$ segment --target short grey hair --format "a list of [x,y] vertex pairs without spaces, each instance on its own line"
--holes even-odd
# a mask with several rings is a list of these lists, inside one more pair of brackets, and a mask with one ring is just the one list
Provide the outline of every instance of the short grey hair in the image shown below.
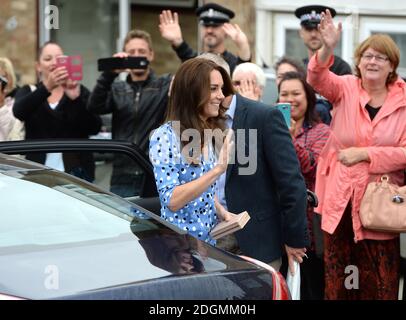
[[197,58],[207,59],[208,60],[212,61],[225,70],[228,73],[229,77],[231,73],[230,71],[230,67],[228,63],[218,54],[207,52],[206,52],[197,56]]
[[233,74],[235,74],[240,71],[241,72],[252,72],[255,76],[257,80],[257,84],[263,88],[265,87],[266,83],[266,77],[264,71],[256,64],[248,62],[237,65],[234,70]]

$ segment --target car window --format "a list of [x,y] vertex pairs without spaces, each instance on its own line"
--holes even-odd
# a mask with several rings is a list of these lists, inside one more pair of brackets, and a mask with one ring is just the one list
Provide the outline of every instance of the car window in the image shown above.
[[[12,156],[0,155],[0,191],[2,195],[0,206],[0,273],[2,277],[0,284],[0,292],[16,296],[31,298],[54,298],[130,284],[140,284],[147,280],[176,275],[193,274],[210,271],[219,272],[233,268],[247,268],[245,264],[212,248],[138,205],[102,189],[86,181],[56,170],[45,169],[32,163],[13,160]],[[134,288],[138,297],[142,298],[144,293]]]
[[102,239],[116,237],[126,233],[131,233],[130,222],[135,230],[151,230],[158,229],[159,225],[155,223],[148,212],[142,208],[121,198],[98,189],[87,183],[70,177],[53,170],[35,170],[25,172],[7,171],[0,175],[0,189],[7,190],[7,197],[2,198],[0,221],[0,246],[33,245],[49,245]]
[[109,191],[122,197],[135,199],[139,197],[146,197],[157,196],[156,188],[152,173],[148,173],[142,166],[125,154],[109,152],[91,152],[78,151],[74,152],[54,153],[42,153],[32,152],[17,156],[42,164],[54,169],[68,173],[77,177],[95,184],[104,190]]

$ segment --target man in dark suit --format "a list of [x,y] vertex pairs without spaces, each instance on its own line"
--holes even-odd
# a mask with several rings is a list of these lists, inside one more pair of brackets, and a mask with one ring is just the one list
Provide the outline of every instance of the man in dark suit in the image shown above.
[[275,108],[243,97],[238,94],[225,99],[224,105],[229,105],[227,113],[227,125],[234,130],[236,138],[236,157],[224,176],[219,180],[219,201],[231,212],[238,213],[246,210],[252,218],[243,229],[235,234],[239,247],[243,254],[247,255],[270,264],[279,270],[282,254],[285,248],[291,265],[293,260],[301,262],[305,252],[305,248],[308,243],[306,212],[306,187],[288,129],[280,111]]
[[[217,195],[219,202],[229,211],[235,213],[246,211],[250,214],[251,218],[243,229],[228,237],[219,239],[217,245],[221,248],[236,253],[246,255],[270,264],[277,270],[280,266],[282,253],[286,250],[291,270],[293,270],[293,260],[301,262],[308,244],[307,221],[306,214],[307,198],[306,187],[289,131],[284,121],[282,113],[277,109],[237,94],[224,98],[222,105],[227,108],[226,117],[226,126],[233,129],[236,137],[235,144],[236,148],[235,157],[228,167],[227,171],[218,179]],[[226,61],[218,55],[206,52],[198,57],[213,61],[226,70],[230,75],[230,68]],[[234,244],[236,238],[238,243]]]

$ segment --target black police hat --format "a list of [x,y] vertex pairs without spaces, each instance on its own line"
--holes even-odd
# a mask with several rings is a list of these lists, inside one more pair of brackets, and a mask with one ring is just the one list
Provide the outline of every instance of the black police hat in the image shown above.
[[199,16],[200,23],[206,26],[217,26],[230,21],[235,15],[234,12],[220,5],[213,3],[208,3],[196,9],[196,15]]
[[304,6],[296,9],[295,12],[296,17],[298,17],[301,21],[301,25],[306,28],[317,28],[317,26],[320,22],[321,18],[321,12],[325,12],[328,8],[333,18],[336,14],[336,12],[333,8],[321,5],[307,5],[309,6]]

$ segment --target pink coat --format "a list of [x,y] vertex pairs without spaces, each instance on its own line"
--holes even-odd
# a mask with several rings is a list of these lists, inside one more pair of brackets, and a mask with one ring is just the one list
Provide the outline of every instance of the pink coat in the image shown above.
[[[316,176],[316,193],[319,199],[319,207],[315,210],[322,215],[322,229],[330,234],[334,232],[350,199],[352,203],[352,218],[355,237],[354,242],[364,239],[382,240],[396,238],[396,234],[368,231],[362,227],[359,216],[360,203],[368,183],[378,179],[381,174],[388,173],[392,182],[403,186],[403,171],[406,167],[406,150],[401,147],[406,147],[406,83],[400,78],[393,84],[389,86],[389,91],[385,102],[372,122],[368,113],[364,107],[370,100],[368,93],[362,88],[360,78],[352,75],[338,76],[328,70],[334,60],[333,56],[327,66],[318,65],[317,56],[315,54],[309,62],[307,80],[320,94],[328,99],[333,105],[331,128],[331,134],[324,148],[320,154]],[[337,151],[349,147],[368,147],[370,162],[361,162],[350,167],[343,166],[337,159]]]

